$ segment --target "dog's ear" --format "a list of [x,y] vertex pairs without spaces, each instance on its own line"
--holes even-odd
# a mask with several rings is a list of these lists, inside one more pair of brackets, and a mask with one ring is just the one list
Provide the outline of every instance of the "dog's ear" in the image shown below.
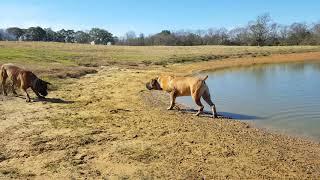
[[156,81],[156,79],[152,79],[151,81],[151,85],[155,85]]
[[158,76],[152,79],[153,80],[157,82],[158,82],[159,77]]

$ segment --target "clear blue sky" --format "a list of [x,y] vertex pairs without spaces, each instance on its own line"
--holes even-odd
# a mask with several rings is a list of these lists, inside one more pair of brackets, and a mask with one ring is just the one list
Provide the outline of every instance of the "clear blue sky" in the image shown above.
[[248,20],[253,20],[256,16],[266,12],[269,12],[273,20],[282,24],[289,24],[293,22],[304,22],[311,23],[320,21],[320,0],[0,0],[0,28],[15,26],[26,28],[32,26],[50,27],[56,31],[62,28],[80,30],[88,30],[92,27],[99,27],[107,29],[112,33],[119,36],[130,30],[140,33],[150,34],[158,32],[164,29],[175,30],[188,29],[186,30],[205,29],[212,27],[223,27],[230,28],[247,24]]

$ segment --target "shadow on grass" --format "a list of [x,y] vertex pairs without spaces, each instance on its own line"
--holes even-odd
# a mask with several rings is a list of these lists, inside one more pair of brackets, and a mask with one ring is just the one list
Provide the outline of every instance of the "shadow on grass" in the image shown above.
[[34,101],[32,102],[45,102],[54,103],[67,104],[71,104],[75,102],[73,101],[64,100],[60,98],[36,98],[32,100]]
[[[46,102],[50,103],[67,104],[71,104],[75,102],[76,101],[63,100],[65,99],[57,98],[31,98],[32,102]],[[26,99],[26,97],[22,95],[13,95],[3,96],[0,92],[0,101],[11,100],[13,100],[15,98]]]

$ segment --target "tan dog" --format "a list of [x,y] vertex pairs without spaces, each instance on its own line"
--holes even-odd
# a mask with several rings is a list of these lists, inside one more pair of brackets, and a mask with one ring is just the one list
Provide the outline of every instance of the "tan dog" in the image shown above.
[[217,117],[216,109],[215,105],[211,100],[209,89],[205,82],[205,81],[208,77],[207,75],[205,78],[191,77],[184,77],[164,76],[159,76],[146,84],[146,88],[150,90],[162,90],[168,92],[170,95],[170,105],[167,110],[171,110],[174,106],[176,97],[181,96],[189,96],[191,95],[196,104],[200,107],[198,112],[196,113],[197,117],[201,112],[203,112],[204,107],[201,102],[201,97],[209,104],[212,110],[213,116],[214,118]]
[[46,97],[48,93],[47,90],[47,85],[51,83],[49,83],[40,79],[34,74],[31,72],[18,67],[12,64],[3,64],[1,67],[0,71],[1,83],[3,91],[3,93],[6,97],[7,94],[5,86],[7,78],[9,78],[12,82],[12,92],[16,95],[17,95],[16,90],[15,92],[14,86],[18,86],[21,90],[25,92],[26,96],[26,101],[30,103],[30,97],[26,89],[31,88],[36,95],[40,98],[44,98],[45,95]]

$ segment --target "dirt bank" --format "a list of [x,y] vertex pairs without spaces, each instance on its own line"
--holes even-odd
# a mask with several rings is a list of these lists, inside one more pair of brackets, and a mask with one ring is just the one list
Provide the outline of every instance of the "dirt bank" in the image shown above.
[[195,73],[200,72],[198,71],[214,70],[232,67],[248,66],[258,64],[282,63],[295,62],[301,61],[320,60],[320,52],[312,52],[308,53],[286,54],[279,54],[268,56],[262,57],[258,57],[232,58],[215,61],[201,62],[188,64],[180,66],[172,66],[168,69],[173,72]]
[[130,178],[197,179],[229,178],[233,179],[246,178],[256,179],[267,178],[309,178],[316,179],[320,177],[320,144],[306,140],[270,133],[250,127],[246,123],[235,120],[221,119],[213,119],[206,117],[196,117],[189,113],[176,110],[166,111],[167,97],[162,93],[145,91],[145,82],[156,75],[164,73],[170,73],[187,75],[202,70],[222,68],[233,66],[280,62],[299,61],[307,59],[320,59],[320,53],[306,53],[290,55],[273,55],[269,57],[234,59],[204,62],[164,67],[160,66],[139,67],[106,67],[100,68],[97,74],[91,74],[78,79],[66,79],[58,89],[51,92],[47,101],[38,101],[28,104],[21,98],[0,96],[0,174],[0,178],[40,179],[53,178],[80,178],[98,179],[114,177],[122,179]]

